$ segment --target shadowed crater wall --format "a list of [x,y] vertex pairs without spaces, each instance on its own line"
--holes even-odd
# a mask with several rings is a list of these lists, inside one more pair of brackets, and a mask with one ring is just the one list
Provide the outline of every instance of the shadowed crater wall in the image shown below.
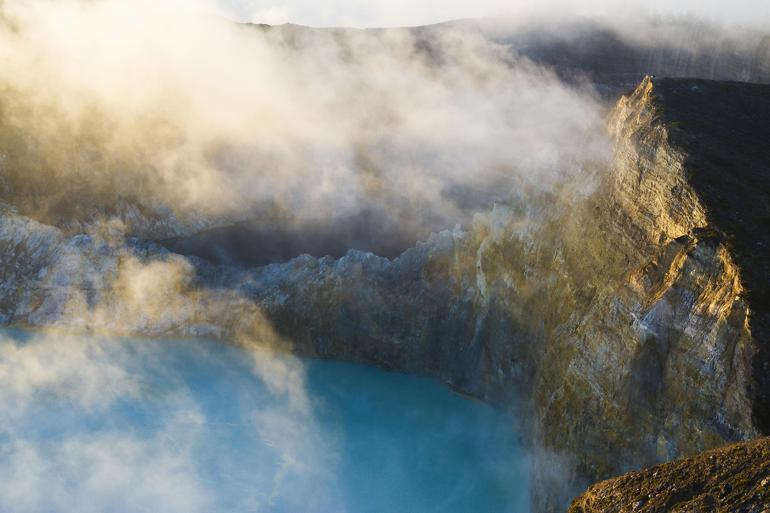
[[259,219],[202,231],[192,236],[167,239],[159,241],[167,249],[180,254],[199,257],[216,263],[246,266],[260,266],[272,263],[286,262],[299,255],[306,254],[316,257],[330,256],[336,258],[342,257],[351,249],[368,252],[393,259],[420,240],[426,239],[432,232],[447,228],[438,218],[430,225],[422,218],[419,223],[391,219],[379,212],[366,210],[355,216],[342,218],[297,220]]

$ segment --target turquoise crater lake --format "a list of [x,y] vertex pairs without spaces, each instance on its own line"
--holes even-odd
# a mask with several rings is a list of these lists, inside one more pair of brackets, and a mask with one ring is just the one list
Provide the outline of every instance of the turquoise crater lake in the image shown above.
[[516,420],[482,403],[461,398],[436,381],[342,363],[304,360],[259,351],[253,352],[210,341],[109,338],[4,330],[0,334],[0,510],[7,512],[141,512],[421,513],[528,512],[528,464],[514,432]]

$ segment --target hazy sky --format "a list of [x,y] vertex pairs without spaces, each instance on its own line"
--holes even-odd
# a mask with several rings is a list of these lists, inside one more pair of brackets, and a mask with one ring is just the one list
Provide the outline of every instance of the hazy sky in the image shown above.
[[561,13],[576,12],[589,15],[626,15],[647,11],[677,14],[694,14],[717,21],[770,25],[770,0],[645,0],[641,2],[634,0],[322,0],[217,0],[239,20],[262,22],[274,24],[288,22],[321,26],[336,25],[359,26],[391,26],[424,24],[458,18],[511,16],[534,12]]

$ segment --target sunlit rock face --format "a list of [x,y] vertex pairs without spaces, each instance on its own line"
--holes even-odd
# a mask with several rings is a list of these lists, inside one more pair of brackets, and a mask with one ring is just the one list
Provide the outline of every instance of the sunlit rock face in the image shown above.
[[[616,159],[601,191],[586,205],[592,212],[583,214],[584,229],[576,246],[586,248],[572,258],[573,269],[584,268],[586,279],[574,284],[573,290],[583,289],[584,299],[575,301],[570,320],[550,342],[548,362],[562,362],[538,386],[545,435],[555,446],[577,448],[579,473],[596,478],[698,451],[731,440],[753,436],[762,422],[764,375],[754,372],[752,367],[763,361],[765,340],[756,322],[763,314],[746,289],[767,290],[766,279],[757,274],[764,264],[740,266],[739,231],[723,216],[743,218],[742,230],[762,218],[765,188],[749,194],[740,184],[750,182],[757,166],[766,166],[767,156],[758,151],[753,167],[732,167],[737,157],[724,150],[720,158],[703,165],[704,149],[683,144],[706,136],[701,129],[704,124],[722,133],[724,149],[736,131],[752,139],[752,111],[765,109],[763,87],[695,81],[645,80],[633,94],[619,102],[609,122],[616,139]],[[754,97],[754,101],[730,104],[735,115],[714,122],[714,113],[700,108],[700,102],[717,106],[735,93]],[[703,183],[720,189],[722,197],[746,201],[739,213],[715,202]],[[765,238],[761,230],[754,230],[755,241]]]
[[[526,420],[521,428],[534,452],[535,506],[540,510],[560,508],[584,484],[618,473],[750,437],[767,430],[767,348],[764,300],[767,296],[766,238],[768,148],[757,140],[769,130],[768,86],[685,80],[645,80],[633,93],[619,101],[608,121],[616,145],[610,169],[596,164],[553,191],[530,194],[526,203],[512,202],[476,216],[470,227],[438,232],[393,260],[354,250],[339,259],[302,256],[285,263],[253,268],[216,265],[202,259],[180,257],[151,242],[117,237],[107,229],[73,237],[7,210],[3,218],[3,312],[7,322],[37,326],[64,325],[155,335],[206,335],[248,344],[261,343],[306,355],[355,361],[407,372],[436,376],[460,391],[517,409]],[[728,104],[730,116],[713,106]]]

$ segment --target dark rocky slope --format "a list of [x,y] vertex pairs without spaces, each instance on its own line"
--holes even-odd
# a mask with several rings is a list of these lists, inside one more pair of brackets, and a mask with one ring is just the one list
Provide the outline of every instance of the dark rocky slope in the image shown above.
[[[511,55],[523,57],[555,71],[563,80],[574,83],[588,80],[603,95],[612,101],[637,85],[646,75],[695,78],[725,81],[730,80],[758,83],[770,83],[770,34],[762,30],[744,27],[729,29],[696,18],[680,17],[663,18],[641,16],[633,20],[596,19],[579,17],[532,19],[525,24],[512,20],[458,20],[435,25],[405,29],[366,29],[374,38],[395,31],[406,31],[415,36],[415,51],[429,56],[429,61],[441,66],[445,57],[440,47],[435,46],[436,34],[445,30],[454,30],[475,32],[505,48]],[[310,38],[321,33],[340,42],[347,41],[349,33],[361,31],[346,28],[318,29],[290,24],[279,26],[257,25],[261,29],[300,49]]]
[[763,438],[749,442],[739,443],[706,452],[691,458],[674,461],[642,471],[632,472],[623,476],[593,485],[582,495],[573,501],[568,513],[609,513],[631,511],[645,513],[690,512],[695,513],[722,512],[764,513],[770,510],[770,439]]
[[634,21],[612,23],[606,20],[578,19],[551,20],[542,24],[530,24],[518,31],[500,31],[493,35],[497,40],[536,62],[553,67],[566,81],[588,77],[607,98],[615,98],[635,86],[647,74],[665,77],[680,77],[770,83],[770,36],[760,30],[724,28],[689,17],[660,18],[640,16]]

